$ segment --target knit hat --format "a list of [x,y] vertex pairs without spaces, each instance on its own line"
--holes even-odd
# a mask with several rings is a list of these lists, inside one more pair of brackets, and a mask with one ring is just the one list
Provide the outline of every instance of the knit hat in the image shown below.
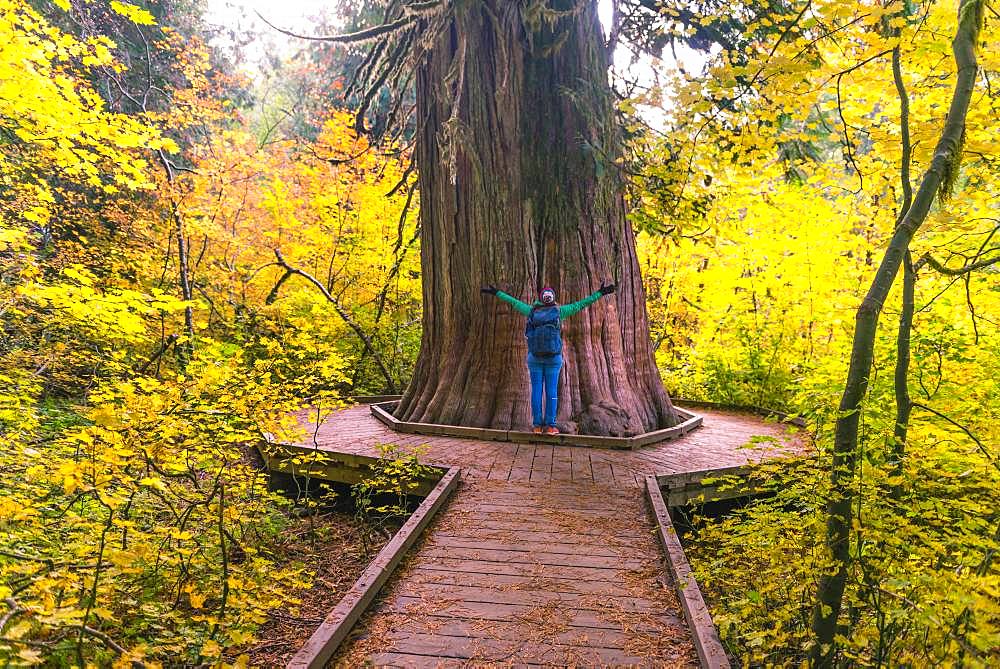
[[553,288],[549,287],[545,287],[541,292],[540,296],[542,304],[551,304],[555,302],[555,292]]

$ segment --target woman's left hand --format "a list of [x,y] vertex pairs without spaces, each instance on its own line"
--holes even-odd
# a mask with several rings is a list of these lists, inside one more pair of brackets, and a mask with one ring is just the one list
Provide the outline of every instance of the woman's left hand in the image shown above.
[[599,289],[600,293],[605,296],[610,294],[616,291],[616,284],[604,284],[603,282]]

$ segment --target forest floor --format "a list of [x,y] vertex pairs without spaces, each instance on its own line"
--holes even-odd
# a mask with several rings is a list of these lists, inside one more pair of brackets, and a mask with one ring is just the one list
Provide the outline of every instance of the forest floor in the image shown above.
[[305,572],[312,575],[310,587],[288,593],[288,608],[272,610],[259,632],[257,642],[248,650],[250,666],[267,667],[284,666],[352,585],[391,536],[392,528],[383,530],[347,511],[336,510],[312,517],[293,519],[275,541],[275,557],[284,562],[301,564]]

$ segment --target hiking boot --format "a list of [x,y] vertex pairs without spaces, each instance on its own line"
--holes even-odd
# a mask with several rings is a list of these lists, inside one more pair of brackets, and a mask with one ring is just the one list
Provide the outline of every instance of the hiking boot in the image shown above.
[[542,434],[543,432],[543,427],[539,425],[537,425],[532,427],[532,432],[535,434]]
[[545,429],[545,434],[550,435],[556,435],[560,434],[559,429],[554,426],[547,426]]

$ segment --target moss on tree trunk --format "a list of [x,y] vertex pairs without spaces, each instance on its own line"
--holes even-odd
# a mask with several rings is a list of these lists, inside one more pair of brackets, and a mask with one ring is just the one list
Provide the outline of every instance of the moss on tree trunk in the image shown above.
[[561,301],[570,302],[591,293],[603,281],[617,282],[619,291],[563,323],[564,361],[560,387],[559,420],[589,434],[626,435],[676,424],[675,412],[660,380],[649,335],[644,292],[618,170],[619,138],[607,76],[607,57],[593,1],[538,12],[520,3],[486,0],[457,7],[450,27],[417,68],[417,160],[420,176],[424,315],[422,344],[413,379],[396,414],[405,420],[500,428],[523,428],[531,423],[523,316],[478,289],[490,283],[530,302],[545,284],[555,288]]

